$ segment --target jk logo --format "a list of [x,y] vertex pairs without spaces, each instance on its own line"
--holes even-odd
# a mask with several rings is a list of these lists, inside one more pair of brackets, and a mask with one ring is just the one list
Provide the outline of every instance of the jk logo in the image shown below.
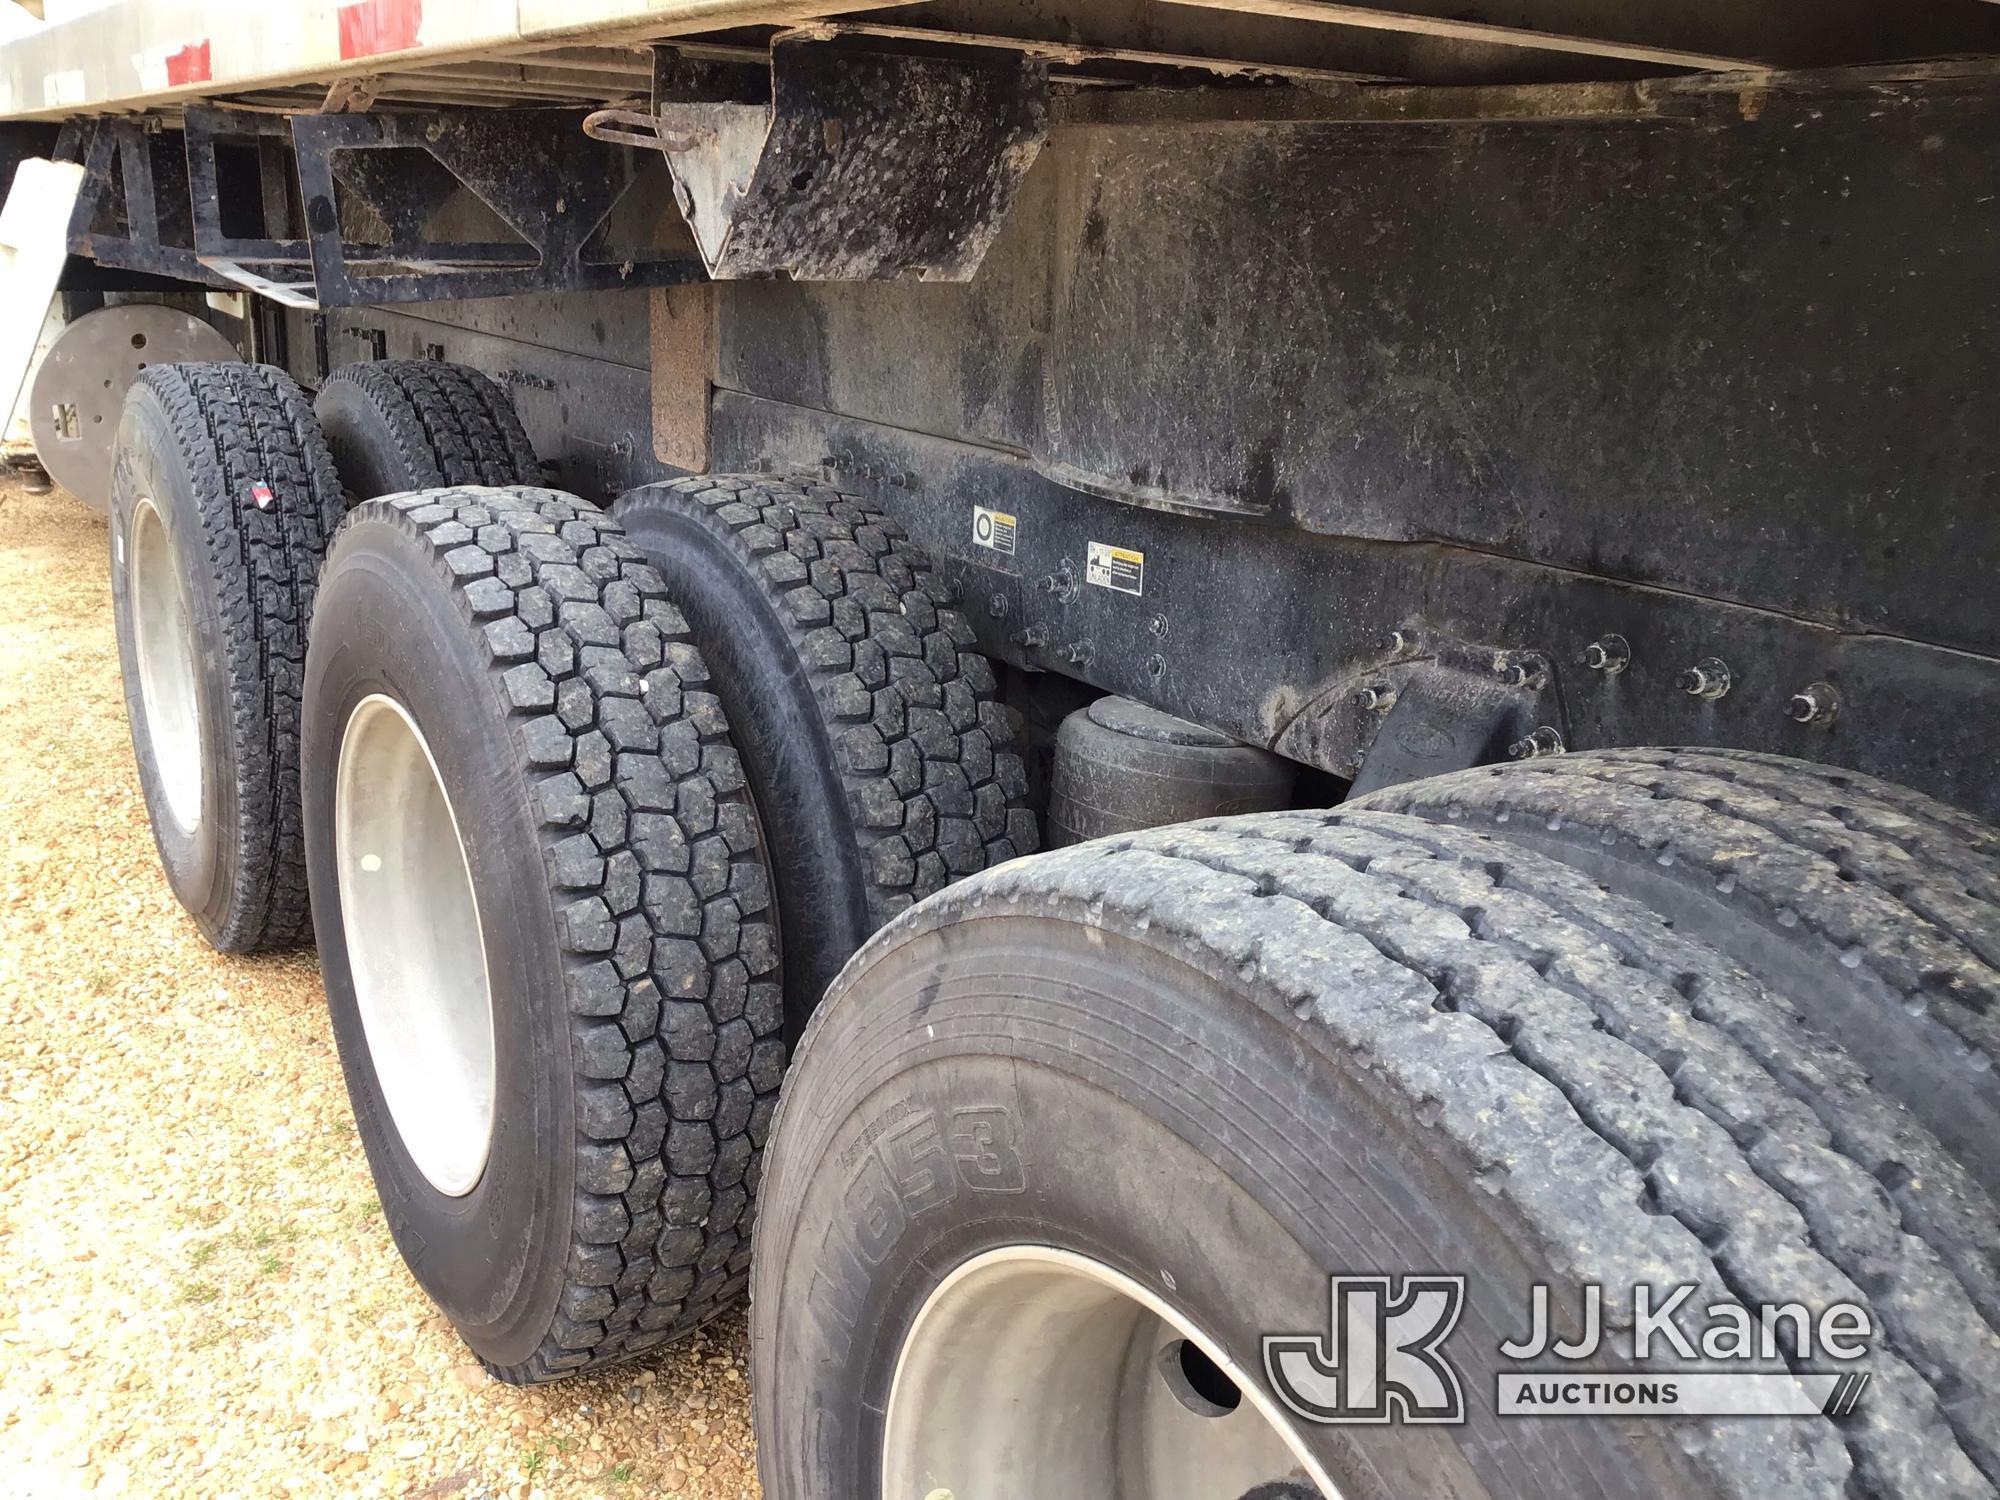
[[1266,1374],[1276,1395],[1295,1414],[1315,1423],[1459,1423],[1465,1419],[1459,1375],[1440,1347],[1461,1317],[1465,1293],[1464,1276],[1428,1276],[1335,1276],[1330,1278],[1330,1319],[1326,1334],[1268,1335],[1262,1340]]

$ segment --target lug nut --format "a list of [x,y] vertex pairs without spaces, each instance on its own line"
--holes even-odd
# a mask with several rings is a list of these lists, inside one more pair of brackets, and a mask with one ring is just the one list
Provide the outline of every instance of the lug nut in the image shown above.
[[1787,717],[1802,725],[1830,725],[1839,711],[1839,694],[1831,684],[1821,681],[1815,681],[1789,699],[1786,708]]
[[1362,688],[1353,695],[1353,701],[1357,707],[1366,712],[1386,712],[1394,703],[1396,694],[1392,687],[1385,685],[1370,685]]
[[1587,668],[1612,676],[1622,672],[1630,664],[1631,652],[1629,644],[1622,635],[1614,633],[1605,635],[1585,648],[1583,659]]
[[1511,744],[1508,748],[1509,759],[1523,760],[1565,753],[1566,747],[1560,732],[1552,726],[1545,725],[1537,728],[1528,736]]
[[1690,695],[1712,701],[1722,698],[1729,692],[1732,678],[1729,667],[1717,657],[1702,658],[1693,667],[1683,670],[1676,678],[1677,686]]

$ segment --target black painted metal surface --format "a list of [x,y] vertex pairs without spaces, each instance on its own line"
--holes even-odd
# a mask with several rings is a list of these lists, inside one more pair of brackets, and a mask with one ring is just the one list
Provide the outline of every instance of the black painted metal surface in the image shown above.
[[[1362,701],[1369,687],[1403,695],[1444,669],[1463,675],[1485,663],[1492,686],[1521,696],[1504,733],[1549,724],[1571,749],[1638,744],[1712,744],[1765,750],[1854,767],[2000,820],[2000,782],[1991,769],[2000,727],[2000,659],[1890,637],[1842,630],[1723,600],[1627,583],[1436,542],[1379,542],[1135,505],[1058,485],[1020,457],[733,393],[719,393],[714,407],[714,467],[739,470],[763,463],[816,468],[865,493],[937,556],[986,652],[1020,666],[1067,674],[1345,777],[1360,770],[1387,716]],[[1088,560],[1093,542],[1142,554],[1140,593],[1092,583]],[[1801,725],[1786,716],[1792,694],[1815,680],[1837,684],[1842,705],[1831,725]],[[1695,698],[1676,679],[1706,656],[1728,662],[1733,685],[1722,699]],[[975,541],[976,506],[1011,516],[1015,551],[1003,554]],[[1630,664],[1613,675],[1583,665],[1588,646],[1610,631],[1629,642]],[[1505,735],[1497,729],[1474,747],[1489,759]]]
[[1835,625],[1982,652],[2000,651],[2000,422],[2000,345],[1990,334],[2000,296],[1999,90],[1977,82],[1872,86],[1858,94],[1716,96],[1698,116],[1613,123],[1398,125],[1228,123],[1063,130],[1042,157],[977,281],[959,288],[757,287],[732,292],[722,327],[722,383],[754,394],[1023,451],[1044,474],[1140,508],[1182,509],[1313,534],[1392,542],[1438,541]]

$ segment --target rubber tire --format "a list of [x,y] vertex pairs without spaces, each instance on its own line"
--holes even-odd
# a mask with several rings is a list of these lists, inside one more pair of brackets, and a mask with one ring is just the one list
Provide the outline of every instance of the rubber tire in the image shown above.
[[[1347,1494],[1818,1496],[1990,1496],[1999,1470],[1990,1419],[2000,1347],[1958,1275],[1983,1249],[1946,1226],[1903,1213],[1884,1184],[1931,1176],[1962,1185],[1952,1161],[1905,1112],[1870,1089],[1857,1062],[1797,1030],[1794,1005],[1638,904],[1533,851],[1401,815],[1341,812],[1260,814],[1097,841],[1008,865],[953,887],[875,937],[843,972],[798,1050],[768,1155],[752,1281],[753,1396],[763,1493],[771,1500],[877,1493],[888,1384],[902,1336],[932,1288],[968,1257],[1010,1242],[1051,1245],[1096,1257],[1178,1303],[1244,1370],[1261,1371],[1261,1335],[1326,1330],[1328,1273],[1441,1271],[1469,1276],[1466,1318],[1448,1349],[1462,1373],[1470,1427],[1312,1427],[1304,1438]],[[1523,1330],[1534,1281],[1574,1320],[1582,1283],[1602,1283],[1608,1308],[1638,1282],[1699,1285],[1694,1302],[1862,1302],[1879,1330],[1867,1396],[1851,1418],[1707,1423],[1500,1420],[1491,1415],[1498,1342]],[[1631,1365],[1629,1333],[1612,1326],[1594,1367]],[[1974,1226],[1993,1202],[1967,1187]]]
[[[412,1271],[493,1375],[520,1385],[615,1363],[693,1328],[735,1303],[746,1283],[750,1202],[785,1060],[774,935],[767,918],[769,879],[727,724],[659,577],[602,511],[555,491],[528,489],[423,492],[362,504],[340,530],[327,565],[307,679],[305,742],[307,842],[325,985],[354,1113],[392,1233]],[[486,1173],[462,1199],[436,1193],[411,1161],[382,1100],[357,1010],[335,858],[333,796],[341,735],[354,704],[378,690],[405,705],[427,738],[466,842],[494,994],[499,1108]]]
[[[298,729],[308,621],[328,535],[343,511],[339,483],[305,395],[286,373],[268,366],[222,362],[156,365],[143,372],[127,394],[118,432],[109,520],[113,609],[129,722],[141,788],[168,883],[212,946],[227,953],[287,949],[312,941],[300,808]],[[127,559],[134,508],[141,496],[152,499],[187,590],[196,660],[196,696],[204,749],[201,816],[192,831],[181,829],[167,811],[137,671]]]
[[2000,1190],[2000,830],[1913,791],[1842,769],[1777,756],[1734,750],[1641,748],[1587,752],[1427,779],[1375,793],[1356,804],[1464,824],[1551,855],[1648,905],[1725,952],[1772,987],[1810,1001],[1805,1024],[1867,1062],[1875,1085],[1910,1108],[1996,1195]]
[[482,373],[457,364],[423,360],[381,360],[343,366],[328,376],[313,404],[347,491],[358,500],[428,488],[469,485],[538,486],[545,482],[540,462],[505,391]]
[[614,514],[661,571],[712,667],[772,843],[793,1036],[835,974],[874,929],[948,882],[1035,849],[1038,835],[1028,803],[1018,718],[997,699],[994,675],[925,555],[860,499],[817,483],[758,477],[707,476],[633,490],[613,505]]

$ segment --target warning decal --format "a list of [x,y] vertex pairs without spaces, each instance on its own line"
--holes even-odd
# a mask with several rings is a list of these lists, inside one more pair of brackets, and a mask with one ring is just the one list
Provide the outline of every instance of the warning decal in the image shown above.
[[1086,578],[1089,584],[1135,595],[1143,594],[1144,552],[1091,541],[1088,548]]
[[976,544],[1009,555],[1016,551],[1017,518],[1012,514],[975,506],[974,510],[972,535]]

